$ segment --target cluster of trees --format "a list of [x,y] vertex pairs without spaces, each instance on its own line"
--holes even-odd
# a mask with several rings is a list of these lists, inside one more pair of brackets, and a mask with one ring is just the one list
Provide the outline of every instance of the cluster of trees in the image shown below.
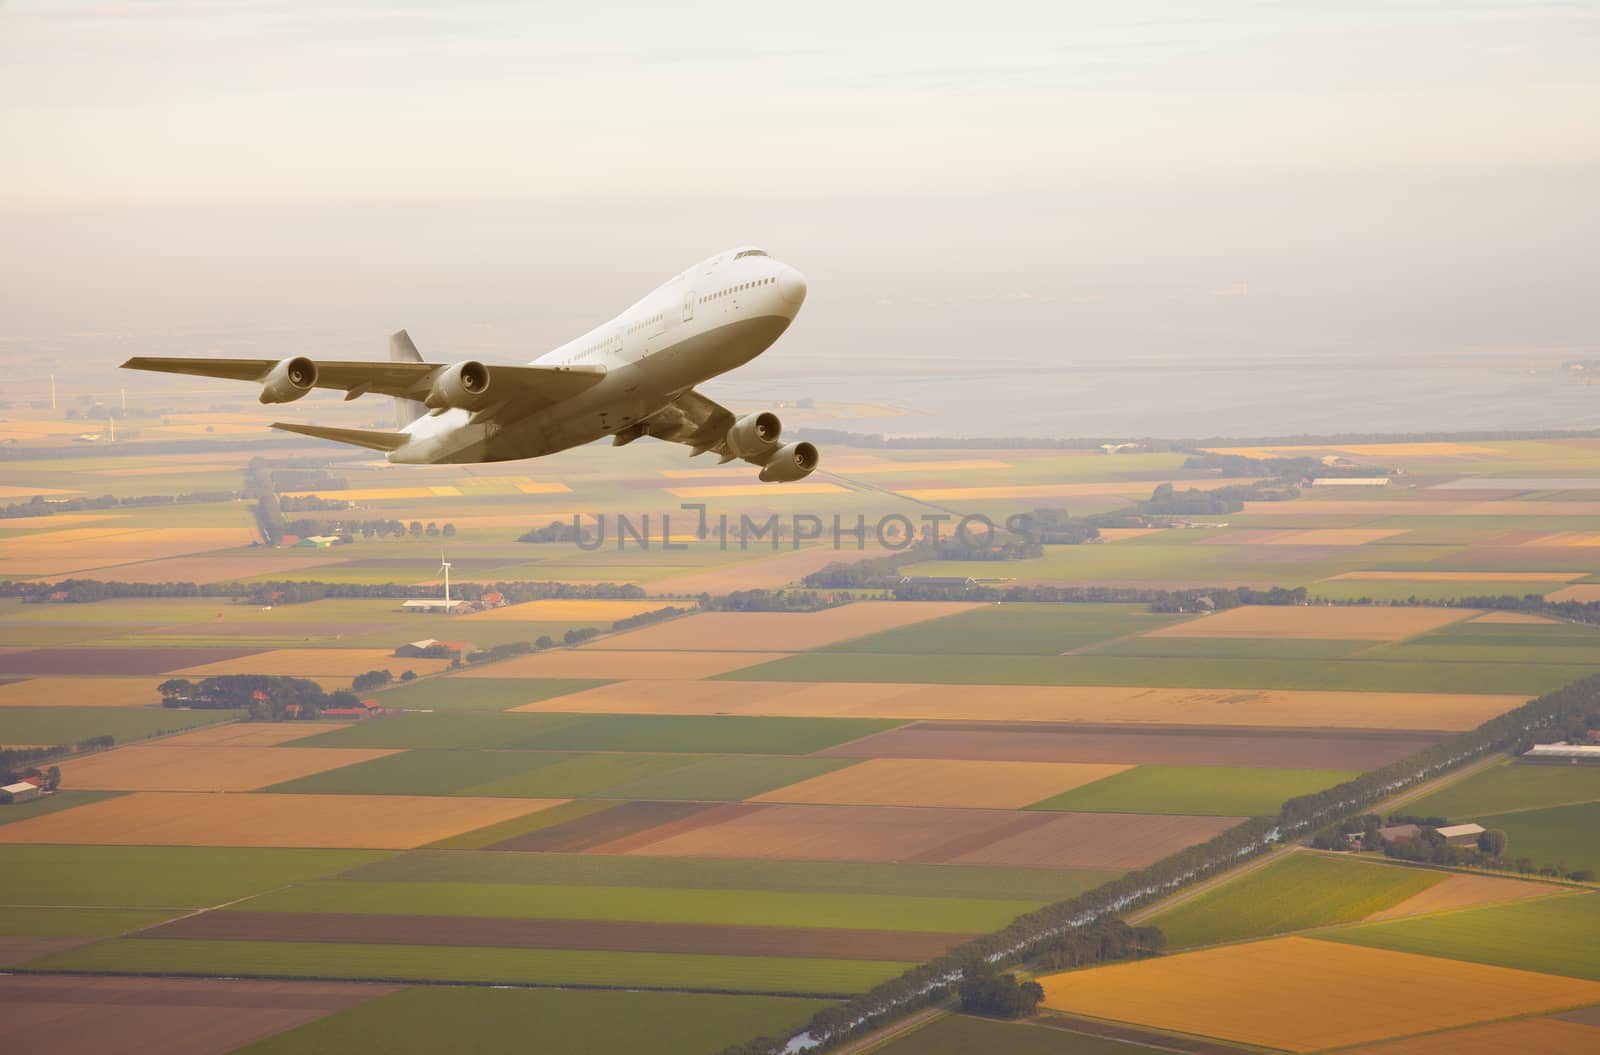
[[359,697],[348,691],[324,692],[316,682],[308,679],[269,675],[223,675],[205,678],[198,682],[180,678],[169,679],[157,687],[165,707],[197,709],[244,709],[251,721],[314,720],[327,708],[352,708],[361,706]]
[[1000,972],[986,962],[969,966],[957,989],[962,1010],[969,1013],[1001,1018],[1016,1019],[1031,1015],[1044,998],[1044,988],[1036,981],[1019,982],[1014,974]]
[[1166,946],[1166,938],[1160,928],[1152,926],[1133,927],[1120,918],[1105,918],[1068,932],[1045,948],[1040,958],[1045,965],[1056,970],[1129,958],[1141,958],[1160,954]]
[[[457,534],[454,523],[423,522],[414,520],[408,524],[398,520],[380,519],[351,520],[347,519],[321,520],[303,518],[284,522],[284,533],[303,537],[311,535],[335,535],[343,542],[353,542],[357,535],[367,539],[388,537],[405,538],[437,537],[452,538]],[[279,499],[281,507],[288,510],[291,499]]]
[[465,658],[465,663],[474,664],[499,660],[529,653],[535,650],[536,644],[525,641],[504,643],[485,649],[470,653]]
[[352,503],[346,500],[322,498],[316,495],[303,495],[299,496],[280,496],[279,503],[281,509],[285,512],[320,511],[340,511],[348,509]]
[[684,607],[667,607],[653,611],[640,613],[633,616],[625,617],[614,622],[611,629],[615,632],[623,631],[678,617],[692,613],[696,609]]
[[732,592],[721,596],[702,594],[699,600],[700,608],[712,611],[773,612],[794,612],[817,611],[836,603],[831,599],[807,590],[800,591],[752,589]]
[[357,693],[377,690],[390,685],[395,679],[391,671],[387,669],[371,670],[355,676],[352,681],[352,689]]
[[1019,515],[1012,520],[1008,520],[1008,527],[1014,527],[1023,538],[1037,545],[1070,545],[1079,544],[1099,538],[1099,528],[1087,518],[1072,518],[1065,509],[1037,508],[1030,512]]
[[[1600,675],[1595,675],[1539,698],[1479,726],[1335,788],[1285,801],[1277,817],[1254,818],[1201,843],[1077,896],[1021,916],[1003,930],[979,938],[900,975],[851,1000],[820,1011],[804,1029],[824,1049],[870,1031],[914,1009],[944,999],[974,965],[984,961],[998,968],[1047,954],[1065,936],[1110,919],[1237,864],[1281,841],[1358,813],[1372,803],[1496,749],[1501,749],[1595,709],[1600,702]],[[758,1040],[726,1049],[723,1055],[778,1055],[786,1046],[783,1040]]]
[[[44,790],[51,791],[59,789],[61,776],[59,766],[51,765],[42,770],[35,764],[60,757],[70,752],[65,745],[52,747],[14,748],[0,748],[0,784],[10,784],[26,779],[38,778]],[[79,750],[90,749],[81,744]]]
[[584,526],[575,530],[572,522],[552,521],[547,526],[540,528],[533,528],[518,537],[518,541],[528,543],[566,543],[581,542],[588,545],[592,540],[592,533]]
[[1329,466],[1316,457],[1273,457],[1257,458],[1240,455],[1205,452],[1191,456],[1184,462],[1185,468],[1216,471],[1226,478],[1268,476],[1280,479],[1305,479],[1314,478],[1392,476],[1397,470],[1367,465],[1357,466]]

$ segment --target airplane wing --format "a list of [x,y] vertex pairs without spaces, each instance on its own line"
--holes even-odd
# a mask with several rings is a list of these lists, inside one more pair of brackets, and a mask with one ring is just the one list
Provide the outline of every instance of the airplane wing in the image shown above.
[[725,441],[728,430],[737,421],[733,413],[713,400],[691,389],[680,395],[667,407],[645,421],[639,434],[692,446],[694,456],[709,450],[723,455],[725,461],[734,457],[727,451]]
[[[349,361],[316,361],[315,387],[344,391],[348,400],[369,393],[419,400],[426,398],[435,374],[447,365],[414,362]],[[493,395],[516,403],[519,409],[531,410],[558,402],[592,387],[605,377],[606,367],[595,364],[578,364],[563,366],[521,366],[493,364],[489,366]],[[158,357],[139,356],[125,361],[123,368],[243,381],[263,381],[280,360]]]

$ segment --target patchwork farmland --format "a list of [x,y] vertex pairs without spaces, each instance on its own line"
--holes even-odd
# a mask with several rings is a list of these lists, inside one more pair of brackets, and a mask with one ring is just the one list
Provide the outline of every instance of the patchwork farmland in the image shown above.
[[[1600,629],[1547,616],[1460,605],[1251,605],[1203,614],[1129,602],[890,600],[880,588],[836,587],[820,611],[741,611],[718,607],[732,590],[788,588],[829,563],[883,557],[883,547],[718,547],[672,516],[683,550],[518,540],[575,509],[615,516],[710,487],[713,512],[902,512],[915,520],[930,499],[999,517],[1043,504],[1077,514],[1127,506],[1164,481],[1207,488],[1234,482],[1186,468],[1181,454],[890,451],[846,456],[840,483],[816,494],[741,493],[748,481],[649,470],[580,449],[561,479],[418,467],[413,478],[356,459],[330,467],[346,487],[288,488],[354,504],[350,517],[452,525],[452,533],[365,537],[324,548],[251,547],[250,509],[236,500],[0,519],[10,593],[0,599],[0,744],[74,748],[59,761],[62,792],[0,809],[0,965],[0,994],[29,1050],[51,1050],[51,1008],[92,1007],[81,1033],[195,1030],[197,1051],[335,1049],[356,1037],[397,1050],[449,1036],[493,1052],[588,1031],[595,1051],[702,1051],[800,1029],[814,1014],[1044,906],[1073,897],[1507,712],[1534,696],[1600,670]],[[1536,952],[1551,935],[1584,934],[1586,901],[1546,882],[1421,870],[1297,851],[1153,915],[1175,953],[1156,961],[1072,971],[1046,983],[1052,1012],[1028,1028],[941,1019],[885,1050],[957,1050],[978,1032],[995,1051],[1134,1050],[1115,1030],[1293,1050],[1398,1040],[1321,1021],[1224,1021],[1127,993],[1187,990],[1190,957],[1238,949],[1219,976],[1266,1005],[1279,986],[1328,987],[1364,1023],[1382,1014],[1374,979],[1398,963],[1453,963],[1423,1001],[1468,1005],[1510,978],[1500,1027],[1468,1014],[1422,1020],[1445,1037],[1515,1027],[1531,1038],[1595,1028],[1551,1017],[1594,997],[1585,964]],[[1311,491],[1290,502],[1252,503],[1222,526],[1107,528],[1103,545],[1054,546],[1023,560],[906,564],[900,574],[1086,589],[1304,586],[1313,598],[1424,601],[1579,590],[1600,570],[1581,540],[1590,499],[1550,500],[1523,486],[1600,452],[1528,441],[1462,449],[1404,446],[1413,488],[1357,503]],[[1405,808],[1489,819],[1519,847],[1592,862],[1596,799],[1589,771],[1503,765],[1434,792]],[[329,693],[385,669],[395,680],[359,693],[388,711],[383,717],[252,723],[244,711],[162,706],[161,684],[218,676],[305,677]],[[24,501],[47,473],[135,500],[176,479],[132,458],[15,465]],[[401,610],[402,598],[436,596],[441,541],[454,564],[453,590],[543,583],[536,595],[455,617]],[[70,577],[133,584],[206,583],[215,595],[57,598],[42,589]],[[243,454],[171,465],[188,488],[232,490],[246,467]],[[549,643],[493,662],[395,652],[412,641],[517,646]],[[1472,472],[1506,477],[1502,495],[1422,490]],[[1182,981],[1098,982],[1169,965]],[[641,1035],[637,1015],[671,1025]]]

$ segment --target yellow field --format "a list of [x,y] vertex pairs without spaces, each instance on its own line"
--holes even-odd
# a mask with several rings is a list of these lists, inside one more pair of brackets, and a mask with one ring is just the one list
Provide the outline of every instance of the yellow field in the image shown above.
[[1120,541],[1144,536],[1149,534],[1158,533],[1167,529],[1157,528],[1099,528],[1099,537],[1109,542]]
[[1432,957],[1292,937],[1220,948],[1040,978],[1046,992],[1045,1006],[1066,1012],[1299,1052],[1364,1043],[1519,1015],[1546,1012],[1600,1001],[1600,983]]
[[1353,1049],[1348,1055],[1515,1055],[1519,1053],[1536,1053],[1540,1055],[1593,1055],[1600,1043],[1600,1029],[1580,1023],[1549,1018],[1525,1018],[1376,1044]]
[[81,491],[48,488],[23,485],[0,485],[0,499],[29,498],[35,496],[62,495],[79,494]]
[[835,484],[822,482],[784,484],[779,492],[766,484],[683,487],[666,487],[667,493],[679,498],[724,498],[764,496],[769,498],[779,496],[834,494],[847,493],[847,489]]
[[962,602],[873,602],[867,601],[807,613],[759,613],[709,612],[649,626],[594,642],[586,648],[597,650],[672,650],[767,651],[777,649],[792,651],[806,650],[971,610],[981,605]]
[[1565,587],[1546,596],[1546,600],[1554,602],[1574,601],[1584,603],[1600,601],[1600,583],[1595,584],[1578,584]]
[[169,743],[127,746],[62,764],[63,783],[71,789],[133,791],[248,791],[397,753],[392,750],[282,747],[272,746],[173,746]]
[[616,651],[588,649],[553,649],[548,651],[469,668],[457,676],[493,678],[595,678],[700,679],[785,657],[788,653],[762,652]]
[[126,707],[159,705],[161,699],[155,688],[166,678],[162,677],[37,677],[26,680],[0,685],[0,707]]
[[[732,682],[681,680],[700,676],[682,672],[669,675],[648,675],[514,708],[524,712],[546,711],[603,714],[734,714],[809,717],[851,717],[919,720],[1206,725],[1254,727],[1466,730],[1526,702],[1525,696],[1478,694],[1375,693],[1326,691],[1193,689],[1085,686],[987,686],[869,683]],[[622,661],[638,656],[715,656],[703,653],[600,653],[582,650],[545,655],[608,656],[615,663],[561,669],[562,673],[514,674],[504,676],[631,677]],[[510,664],[495,664],[482,669],[480,676],[496,676]]]
[[188,747],[233,746],[268,747],[348,727],[349,722],[313,721],[296,722],[228,722],[202,727],[161,741],[162,746]]
[[1433,886],[1389,908],[1366,918],[1373,921],[1487,905],[1533,897],[1569,893],[1570,889],[1543,883],[1491,876],[1452,874]]
[[478,622],[561,621],[608,623],[661,609],[672,605],[685,606],[693,602],[671,602],[663,600],[616,600],[548,599],[522,603],[484,611],[461,617],[464,623]]
[[1539,547],[1593,547],[1600,546],[1600,532],[1591,531],[1563,532],[1539,536],[1520,544],[1524,546]]
[[1328,581],[1396,581],[1443,582],[1566,582],[1585,577],[1586,572],[1503,572],[1481,571],[1458,572],[1446,571],[1352,571],[1333,576]]
[[1294,457],[1309,453],[1337,452],[1362,456],[1435,457],[1495,456],[1503,453],[1501,449],[1447,442],[1416,442],[1418,443],[1364,444],[1336,446],[1225,447],[1205,449],[1214,453],[1256,458],[1277,457]]
[[405,499],[444,497],[461,497],[461,491],[453,486],[372,488],[361,489],[285,492],[288,497],[313,497],[351,501]]
[[543,482],[527,481],[516,483],[516,489],[523,494],[542,494],[571,493],[571,488],[564,484],[556,482]]
[[1505,624],[1552,624],[1559,621],[1528,613],[1509,611],[1491,611],[1477,617],[1472,621],[1476,623]]
[[[909,498],[927,501],[1048,498],[1086,496],[1134,496],[1147,497],[1157,485],[1157,481],[1094,481],[1068,484],[1032,484],[916,489],[897,489],[898,493]],[[1205,491],[1256,482],[1245,478],[1209,478],[1173,481],[1173,486],[1180,491],[1190,489]]]
[[1436,608],[1328,606],[1244,606],[1215,613],[1150,632],[1145,637],[1312,639],[1396,641],[1431,631],[1476,615],[1477,610]]
[[422,674],[434,673],[448,668],[451,662],[447,659],[399,658],[386,649],[277,649],[249,656],[190,667],[178,672],[180,676],[192,678],[236,674],[257,674],[302,677],[352,677],[370,670],[390,670],[397,675],[407,668]]
[[54,531],[71,525],[128,519],[126,514],[106,513],[58,513],[60,514],[7,518],[0,525],[5,531],[28,530],[45,530]]
[[42,531],[7,539],[0,553],[0,578],[7,574],[45,576],[107,567],[160,558],[249,545],[257,536],[241,506],[238,527],[137,529],[109,524],[52,531]]
[[565,800],[369,795],[221,794],[200,792],[138,792],[0,826],[0,843],[136,845],[239,846],[407,849],[562,804]]
[[887,758],[870,760],[753,797],[750,801],[850,805],[925,806],[1018,809],[1079,786],[1125,771],[1130,766],[1107,764],[961,761]]

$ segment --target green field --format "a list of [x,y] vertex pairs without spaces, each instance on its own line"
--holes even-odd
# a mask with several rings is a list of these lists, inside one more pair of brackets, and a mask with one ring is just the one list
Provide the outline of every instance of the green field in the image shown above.
[[962,1015],[948,1014],[872,1050],[872,1055],[973,1055],[982,1051],[999,1055],[1149,1055],[1154,1049],[1146,1045],[1129,1043],[1048,1027],[1048,1017],[1040,1022],[1008,1022]]
[[1513,860],[1526,857],[1539,866],[1558,865],[1570,870],[1586,869],[1600,873],[1600,802],[1496,814],[1488,826],[1506,831],[1508,838],[1507,856]]
[[679,753],[806,754],[903,724],[888,720],[725,716],[591,715],[557,713],[407,713],[354,725],[296,742],[300,747],[461,748]]
[[645,988],[839,996],[861,992],[908,969],[912,965],[898,962],[587,951],[252,941],[192,941],[128,938],[107,941],[30,962],[29,970],[282,977],[301,977]]
[[671,772],[697,760],[701,756],[683,755],[608,753],[554,754],[554,761],[481,783],[463,790],[462,794],[501,797],[568,798],[600,794],[615,786]]
[[896,655],[810,651],[716,676],[717,680],[1062,685],[1515,694],[1538,695],[1600,671],[1600,661],[1588,665],[1531,663],[1415,662],[1354,659],[1313,662],[1290,659],[1229,659],[1078,655],[1063,656],[929,655]]
[[354,870],[345,879],[384,882],[487,883],[736,889],[938,897],[994,898],[1046,902],[1064,900],[1115,878],[1120,873],[1094,870],[1055,870],[913,863],[891,863],[668,858],[600,855],[440,851],[422,850],[394,856]]
[[818,928],[845,928],[983,933],[999,929],[1021,914],[1040,906],[1037,901],[723,889],[612,887],[588,885],[527,885],[507,883],[443,883],[331,880],[294,885],[229,907],[236,910],[311,913],[339,913],[602,920],[706,924],[739,924]]
[[387,854],[369,851],[293,849],[0,845],[0,905],[94,906],[148,908],[202,908],[268,890],[287,883],[321,877],[382,859]]
[[[125,707],[107,708],[85,707],[0,707],[0,745],[70,745],[94,737],[108,735],[120,743],[240,718],[244,712],[236,710],[187,710],[156,707]],[[92,681],[85,680],[85,696],[92,696]]]
[[709,758],[633,782],[608,788],[606,794],[620,798],[666,800],[736,801],[855,764],[857,760],[803,757],[767,756],[723,756]]
[[429,844],[428,849],[475,850],[596,813],[620,804],[615,801],[592,799],[571,802],[538,811],[492,825],[466,832]]
[[1452,602],[1474,597],[1503,596],[1523,597],[1530,594],[1545,595],[1561,588],[1565,584],[1534,580],[1515,582],[1511,581],[1475,582],[1469,581],[1331,580],[1309,584],[1308,594],[1311,600],[1394,602],[1405,602],[1412,598],[1425,602]]
[[0,935],[22,935],[36,937],[109,937],[148,927],[172,918],[184,910],[178,909],[159,910],[115,908],[54,908],[31,906],[25,908],[0,906]]
[[[375,697],[384,707],[394,709],[449,711],[502,711],[525,704],[578,692],[608,683],[600,680],[568,679],[533,679],[443,678],[434,677],[422,679],[385,690]],[[405,662],[397,660],[397,667]]]
[[1500,813],[1600,800],[1600,767],[1533,764],[1507,762],[1479,772],[1470,777],[1407,804],[1406,812],[1421,816],[1438,816],[1465,821]]
[[1342,929],[1315,936],[1331,940],[1541,972],[1600,980],[1600,892],[1550,897]]
[[1055,655],[1113,638],[1142,633],[1181,621],[1183,617],[1151,614],[1145,606],[1100,604],[1065,605],[1053,604],[1007,604],[981,608],[828,646],[820,651],[834,652],[933,655],[952,653],[1003,655]]
[[597,794],[608,788],[684,767],[700,760],[702,756],[690,755],[417,749],[293,780],[266,789],[273,792],[319,794],[401,794],[568,798]]
[[1376,863],[1332,854],[1293,851],[1264,866],[1193,897],[1145,921],[1162,929],[1172,947],[1212,945],[1358,920],[1395,905],[1443,880],[1446,873]]
[[383,1052],[387,1055],[435,1055],[442,1052],[468,1052],[478,1055],[522,1054],[536,1044],[537,1050],[571,1055],[647,1051],[655,1055],[701,1055],[762,1035],[786,1035],[801,1026],[827,1003],[796,998],[633,992],[565,991],[415,986],[239,1049],[239,1055],[340,1055],[355,1051]]
[[1372,650],[1375,642],[1310,639],[1136,637],[1114,640],[1086,649],[1087,654],[1098,656],[1130,656],[1184,659],[1219,659],[1252,660],[1264,659],[1327,660],[1340,659]]
[[1356,771],[1194,767],[1144,765],[1113,775],[1034,804],[1030,809],[1071,811],[1236,816],[1275,816],[1285,800],[1340,784],[1360,774]]

